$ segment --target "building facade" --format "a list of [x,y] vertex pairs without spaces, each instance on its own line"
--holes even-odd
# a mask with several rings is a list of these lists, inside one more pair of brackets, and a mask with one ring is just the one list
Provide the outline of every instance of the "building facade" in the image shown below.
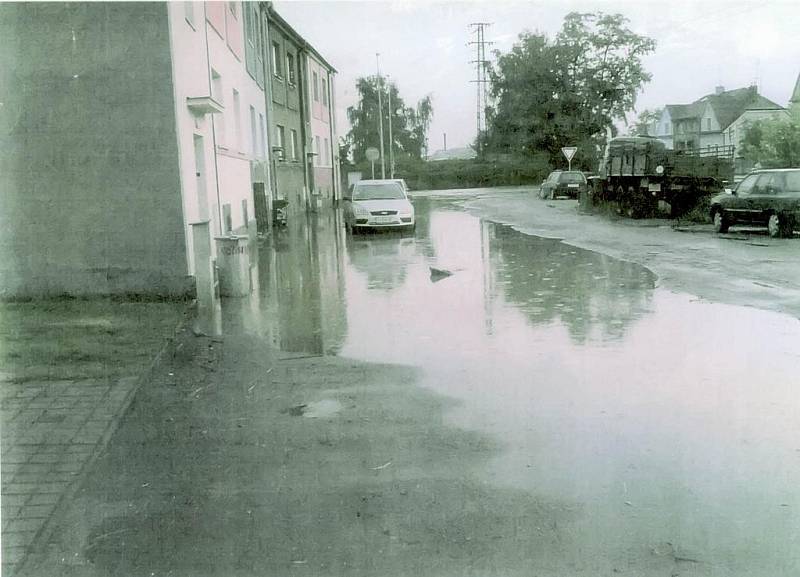
[[[179,296],[191,293],[199,271],[213,272],[215,238],[235,233],[250,236],[270,225],[272,198],[290,198],[298,208],[307,206],[306,146],[304,138],[302,55],[305,42],[294,33],[290,42],[270,30],[272,7],[263,3],[237,2],[99,3],[0,3],[0,204],[0,297],[137,293]],[[271,33],[281,47],[281,71],[273,68],[268,60]],[[284,126],[283,144],[273,129]],[[288,55],[294,55],[294,71],[290,75]],[[285,110],[271,106],[277,98]]]
[[656,136],[665,143],[667,147],[679,150],[699,150],[720,147],[733,146],[737,173],[745,172],[750,169],[737,153],[747,127],[755,121],[776,118],[784,118],[788,116],[786,109],[759,94],[755,86],[727,91],[721,86],[716,88],[715,93],[707,95],[689,104],[666,105],[656,124]]
[[338,143],[335,121],[334,83],[335,71],[325,60],[314,51],[306,50],[307,88],[306,99],[308,103],[306,114],[309,140],[308,144],[312,153],[311,169],[309,173],[309,186],[312,201],[317,206],[330,206],[340,198],[340,173]]
[[269,110],[269,133],[273,141],[273,197],[288,200],[291,212],[315,209],[336,199],[339,191],[338,148],[334,116],[334,86],[335,69],[276,12],[270,3],[264,3],[262,9],[266,24],[267,103]]

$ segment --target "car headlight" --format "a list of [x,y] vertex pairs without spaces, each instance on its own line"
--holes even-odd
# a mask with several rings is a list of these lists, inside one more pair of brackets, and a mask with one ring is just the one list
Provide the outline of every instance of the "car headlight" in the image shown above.
[[353,211],[354,215],[359,216],[369,216],[369,212],[366,208],[361,206],[357,204],[353,204]]
[[657,165],[655,169],[656,173],[660,175],[661,174],[663,174],[664,170],[664,169],[663,165]]

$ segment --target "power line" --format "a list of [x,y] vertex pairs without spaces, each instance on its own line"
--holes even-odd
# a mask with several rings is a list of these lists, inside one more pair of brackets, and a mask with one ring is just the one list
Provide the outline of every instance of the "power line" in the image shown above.
[[476,59],[471,61],[470,64],[475,64],[476,70],[476,79],[469,82],[476,82],[476,97],[477,101],[476,120],[477,136],[485,129],[485,108],[487,105],[487,85],[489,81],[487,77],[487,70],[489,62],[486,58],[486,46],[494,43],[485,39],[485,29],[492,24],[488,22],[476,22],[468,24],[471,30],[470,34],[475,34],[475,40],[468,42],[468,45],[474,45],[476,52]]

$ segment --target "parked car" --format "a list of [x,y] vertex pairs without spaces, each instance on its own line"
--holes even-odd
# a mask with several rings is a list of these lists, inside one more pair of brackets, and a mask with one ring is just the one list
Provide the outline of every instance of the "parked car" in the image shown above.
[[579,171],[553,171],[542,184],[539,191],[540,198],[546,198],[553,199],[559,196],[566,196],[572,198],[578,198],[581,192],[586,192],[587,188],[587,181],[585,175]]
[[712,198],[710,213],[716,233],[726,233],[730,226],[741,223],[766,225],[771,237],[791,237],[794,229],[800,222],[800,167],[791,169],[780,169],[758,170],[751,173],[742,180],[731,193],[723,193]]
[[413,230],[415,226],[415,213],[414,208],[408,198],[407,192],[403,184],[393,179],[384,180],[362,180],[355,184],[348,196],[344,198],[344,218],[347,229],[352,233],[367,229],[402,229]]

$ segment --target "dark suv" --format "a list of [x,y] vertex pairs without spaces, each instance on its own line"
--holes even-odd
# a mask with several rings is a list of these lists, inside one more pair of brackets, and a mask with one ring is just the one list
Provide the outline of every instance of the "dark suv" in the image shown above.
[[585,192],[587,185],[587,181],[585,175],[579,171],[553,171],[542,184],[539,191],[539,197],[545,199],[553,199],[559,196],[567,196],[573,198],[577,198],[581,192]]
[[767,225],[771,237],[791,237],[794,229],[800,222],[800,168],[784,169],[758,170],[751,173],[729,194],[719,194],[712,199],[710,213],[716,233],[725,233],[731,225],[742,223]]

